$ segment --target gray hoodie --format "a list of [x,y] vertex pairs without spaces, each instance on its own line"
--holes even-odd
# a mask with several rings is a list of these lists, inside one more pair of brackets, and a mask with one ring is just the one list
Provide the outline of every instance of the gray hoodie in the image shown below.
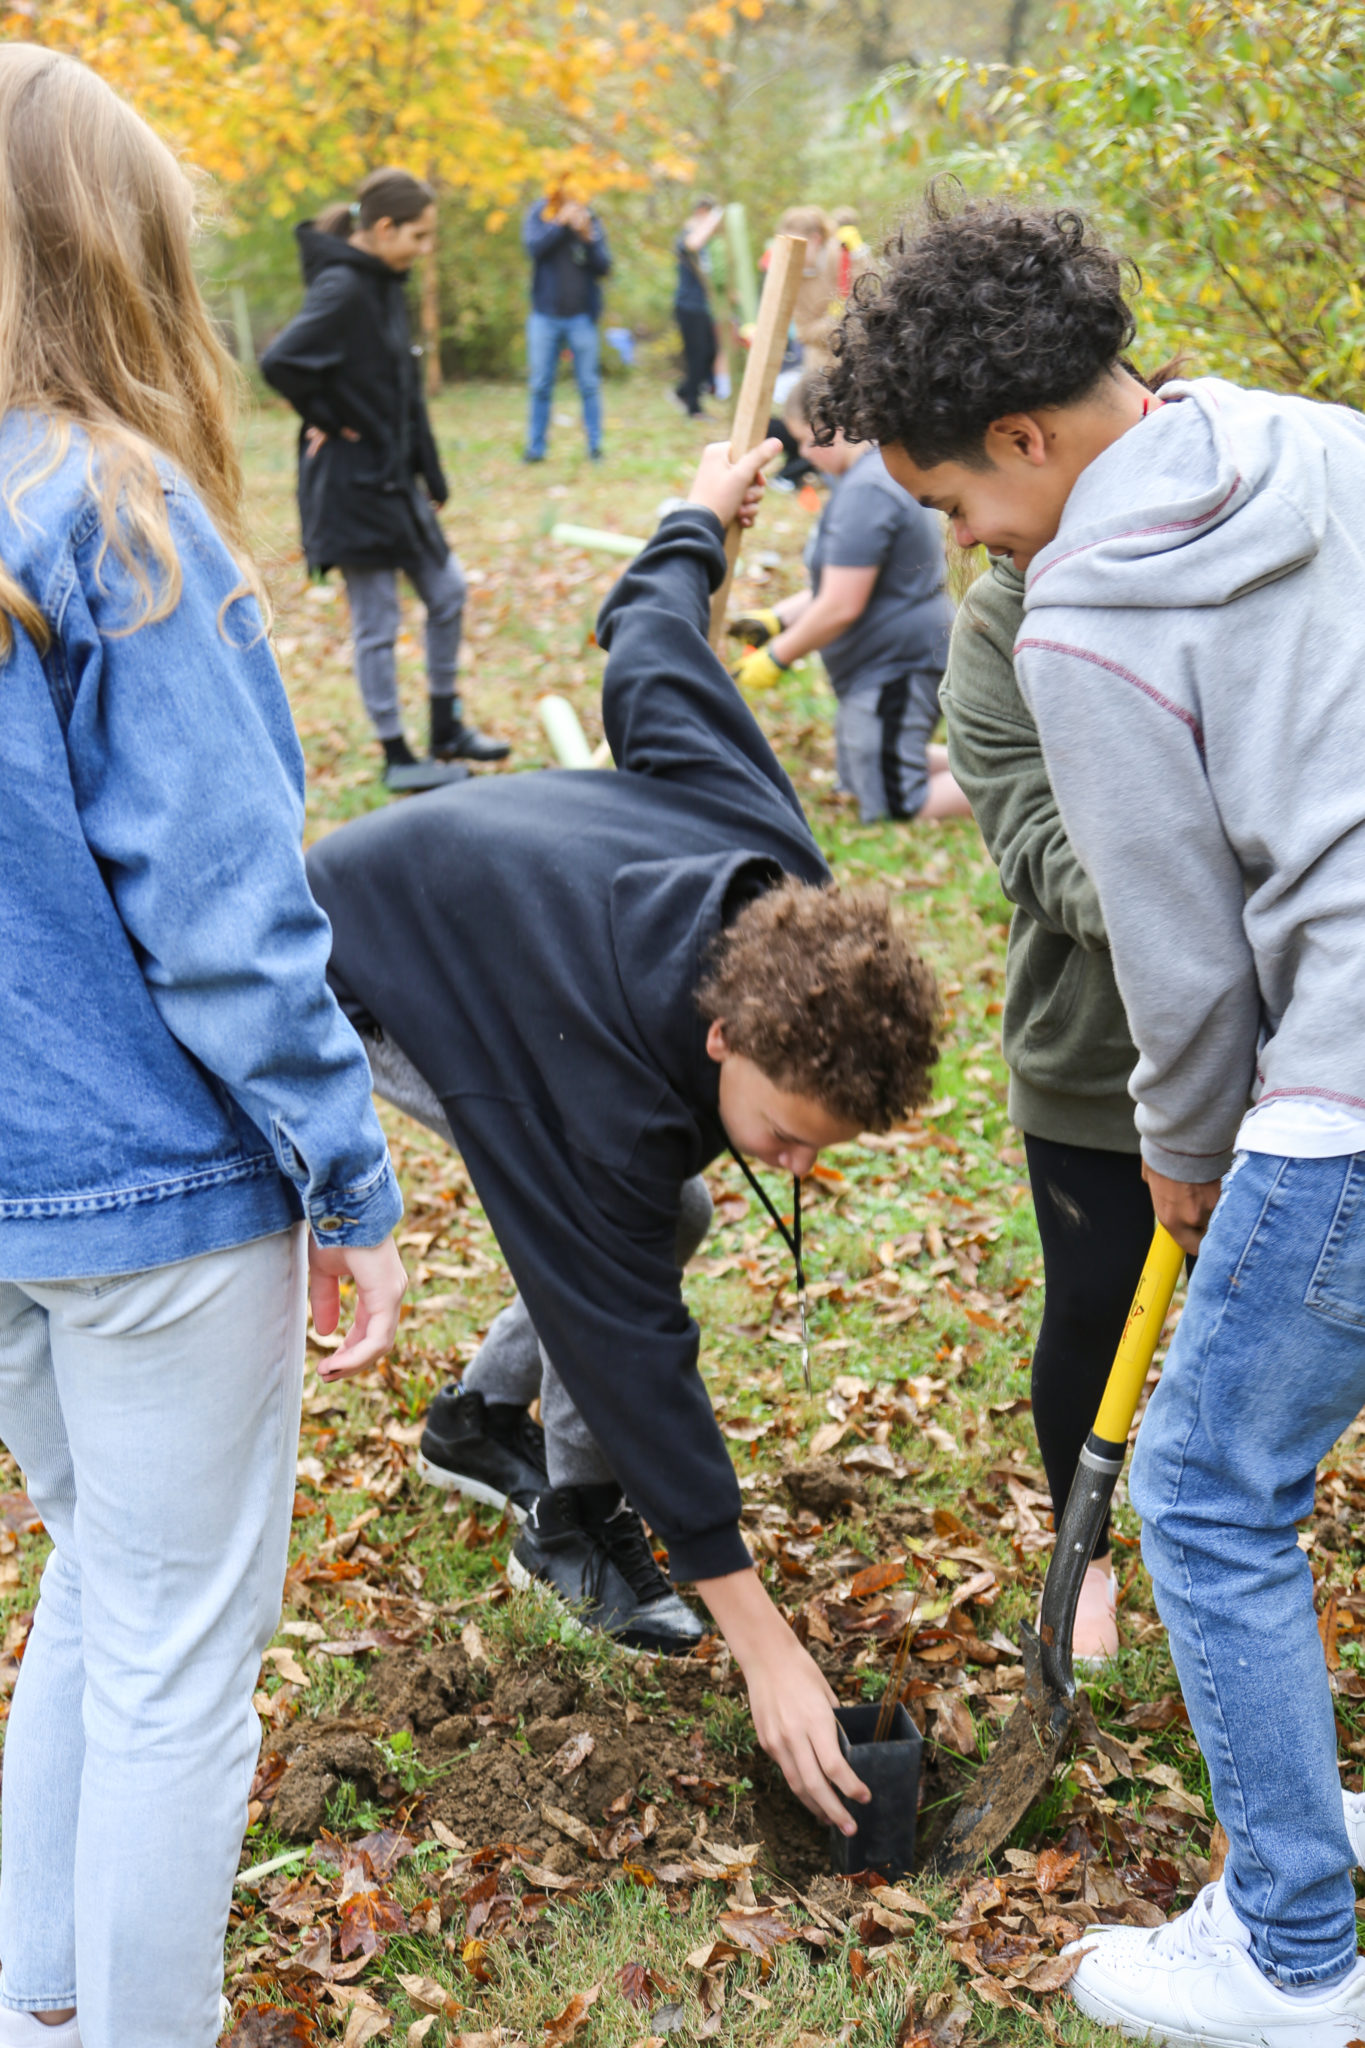
[[1365,418],[1347,409],[1201,379],[1162,390],[1167,403],[1109,447],[1077,480],[1055,540],[1032,561],[1015,661],[1068,834],[1098,890],[1138,1060],[1131,1082],[1145,1159],[1170,1178],[1204,1182],[1223,1174],[1248,1100],[1298,1096],[1365,1113]]

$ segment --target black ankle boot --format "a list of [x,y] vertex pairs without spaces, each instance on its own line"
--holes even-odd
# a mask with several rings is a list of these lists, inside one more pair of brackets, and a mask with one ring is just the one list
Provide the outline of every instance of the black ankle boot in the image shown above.
[[499,761],[507,757],[511,747],[463,724],[458,697],[430,697],[431,728],[430,751],[434,759],[444,761],[462,759],[483,762]]

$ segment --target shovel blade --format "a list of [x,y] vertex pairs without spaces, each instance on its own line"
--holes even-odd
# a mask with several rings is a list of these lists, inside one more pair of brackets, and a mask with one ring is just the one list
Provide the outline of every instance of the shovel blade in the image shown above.
[[969,1791],[961,1802],[933,1858],[934,1873],[951,1882],[965,1876],[1006,1841],[1036,1800],[1047,1790],[1077,1715],[1075,1696],[1046,1681],[1038,1637],[1027,1625],[1022,1631],[1027,1688]]

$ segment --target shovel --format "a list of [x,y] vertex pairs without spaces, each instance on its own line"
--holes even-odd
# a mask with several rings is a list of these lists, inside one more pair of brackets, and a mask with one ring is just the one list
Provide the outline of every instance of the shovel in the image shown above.
[[957,1811],[933,1859],[934,1872],[948,1880],[959,1879],[1004,1842],[1049,1784],[1077,1712],[1071,1642],[1080,1590],[1125,1458],[1128,1434],[1181,1269],[1184,1253],[1162,1226],[1157,1225],[1095,1422],[1086,1444],[1062,1514],[1044,1586],[1038,1629],[1025,1622],[1020,1629],[1025,1676],[1025,1690],[1001,1737]]

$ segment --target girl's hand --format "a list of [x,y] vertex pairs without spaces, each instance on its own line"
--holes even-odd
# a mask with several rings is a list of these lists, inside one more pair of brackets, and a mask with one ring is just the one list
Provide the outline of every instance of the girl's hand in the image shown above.
[[[330,438],[325,431],[314,425],[309,425],[305,428],[304,443],[306,459],[313,459]],[[353,443],[357,442],[362,438],[356,430],[344,427],[341,431],[341,438]]]
[[348,1273],[356,1283],[356,1310],[345,1343],[319,1367],[319,1377],[332,1382],[368,1369],[391,1348],[397,1333],[401,1303],[407,1287],[407,1277],[392,1235],[375,1247],[323,1247],[309,1234],[309,1296],[314,1325],[320,1336],[334,1333],[340,1318],[339,1280]]
[[782,442],[772,437],[734,463],[730,461],[728,442],[709,444],[704,451],[687,501],[710,509],[725,528],[736,522],[746,528],[752,526],[757,516],[764,487],[761,469],[782,453]]
[[778,1764],[791,1790],[817,1817],[851,1836],[857,1828],[843,1800],[865,1803],[872,1795],[846,1762],[840,1748],[834,1714],[835,1696],[812,1658],[795,1637],[751,1569],[700,1583],[698,1588],[726,1638],[747,1680],[755,1729],[761,1746]]

